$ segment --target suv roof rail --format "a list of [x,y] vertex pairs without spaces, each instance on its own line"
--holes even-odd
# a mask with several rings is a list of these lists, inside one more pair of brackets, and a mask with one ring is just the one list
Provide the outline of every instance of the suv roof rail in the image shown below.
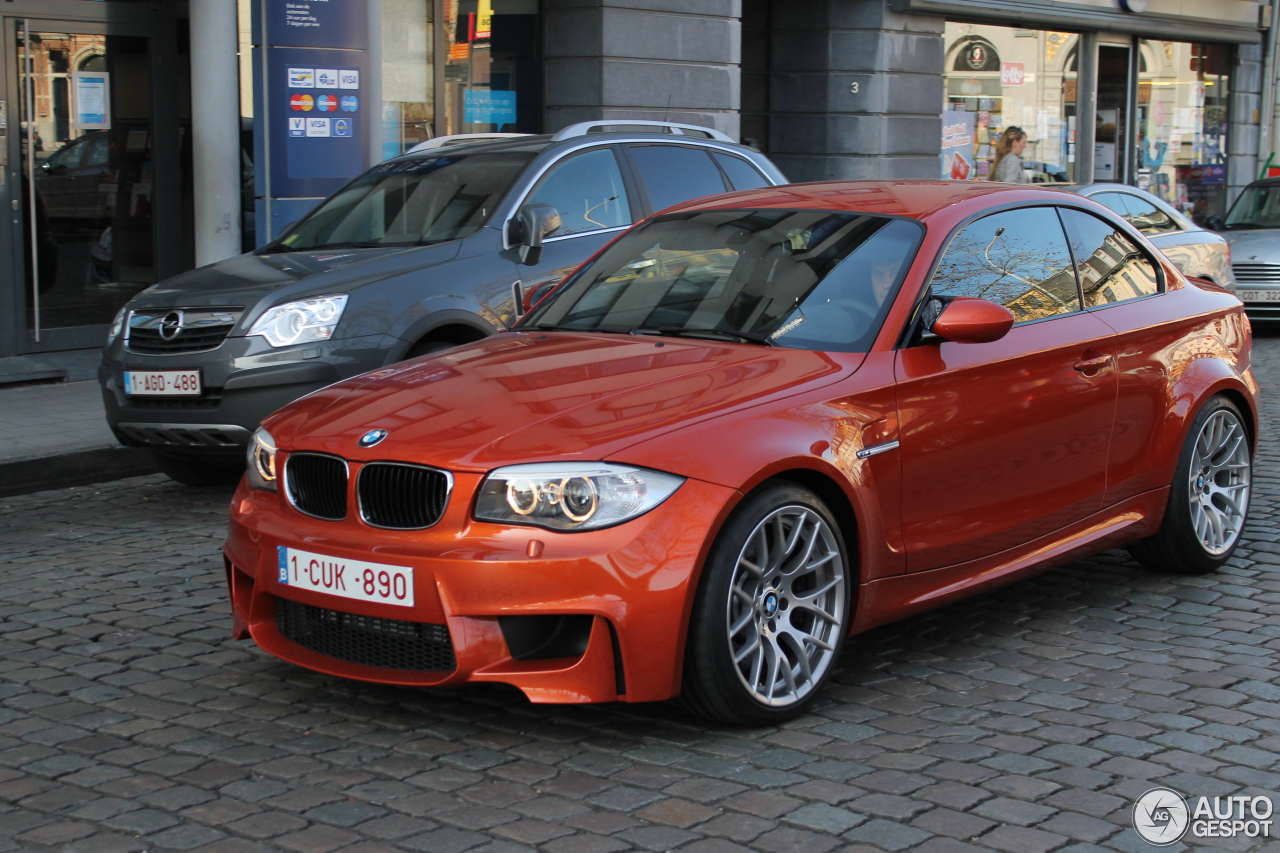
[[410,153],[456,145],[531,135],[524,133],[466,133],[441,136],[416,144],[404,153]]
[[619,118],[598,120],[576,123],[563,128],[554,134],[551,141],[559,141],[570,138],[586,135],[597,128],[605,128],[611,126],[639,126],[656,128],[655,132],[667,133],[676,135],[695,136],[686,132],[693,131],[697,134],[703,134],[712,139],[736,144],[736,141],[723,132],[710,128],[688,124],[660,121]]

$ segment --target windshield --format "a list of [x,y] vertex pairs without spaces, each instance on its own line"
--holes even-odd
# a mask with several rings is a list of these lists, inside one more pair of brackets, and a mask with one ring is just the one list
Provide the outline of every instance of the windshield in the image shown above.
[[450,154],[428,158],[392,161],[378,165],[343,188],[273,244],[275,252],[357,247],[424,245],[468,237],[484,225],[516,177],[534,156],[526,151],[471,154]]
[[1230,210],[1225,220],[1224,229],[1273,228],[1280,228],[1280,186],[1252,186],[1245,189]]
[[674,214],[658,218],[627,233],[529,317],[521,328],[556,329],[704,337],[813,350],[859,352],[868,349],[921,238],[922,228],[912,221],[862,214],[804,210],[737,210]]

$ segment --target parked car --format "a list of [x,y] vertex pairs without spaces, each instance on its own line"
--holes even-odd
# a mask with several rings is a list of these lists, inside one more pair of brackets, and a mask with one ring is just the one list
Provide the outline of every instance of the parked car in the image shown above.
[[1254,319],[1271,320],[1280,319],[1280,178],[1270,178],[1252,182],[1239,195],[1222,222],[1221,229],[1233,252],[1233,268],[1237,282],[1237,296],[1244,302],[1247,313]]
[[769,725],[802,711],[832,673],[846,637],[1120,544],[1160,571],[1212,572],[1232,554],[1246,519],[1257,418],[1248,326],[1238,300],[1212,283],[1187,279],[1131,224],[1090,199],[1050,190],[935,181],[810,184],[726,195],[682,205],[634,227],[565,282],[511,332],[335,384],[275,412],[253,436],[247,474],[234,496],[225,555],[235,635],[302,667],[355,679],[414,686],[504,681],[538,702],[653,701],[680,695],[698,713],[732,724]]
[[1172,261],[1184,275],[1204,278],[1233,291],[1237,285],[1231,262],[1231,251],[1227,239],[1213,231],[1198,226],[1187,217],[1155,195],[1135,187],[1114,183],[1095,183],[1084,185],[1069,185],[1060,187],[1097,201],[1119,214],[1143,234]]
[[723,191],[785,184],[785,178],[763,155],[711,130],[667,123],[631,121],[618,133],[597,122],[570,126],[552,136],[528,136],[436,148],[385,161],[345,186],[267,247],[169,279],[132,299],[116,317],[99,372],[110,426],[123,444],[151,447],[164,472],[183,483],[199,484],[243,473],[243,449],[263,416],[294,399],[345,377],[487,336],[509,327],[535,293],[557,282],[632,223],[672,204]]

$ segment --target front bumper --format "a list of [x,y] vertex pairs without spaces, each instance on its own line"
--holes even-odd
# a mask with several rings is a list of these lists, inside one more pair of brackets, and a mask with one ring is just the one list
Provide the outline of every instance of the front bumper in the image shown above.
[[[482,478],[479,474],[455,474],[454,490],[444,514],[434,527],[416,531],[376,530],[353,518],[340,522],[324,522],[296,512],[275,493],[251,490],[243,482],[233,499],[229,532],[224,552],[233,616],[233,636],[250,637],[269,654],[304,667],[343,677],[390,684],[447,686],[478,682],[502,682],[519,688],[534,702],[657,701],[678,694],[685,629],[705,550],[736,495],[734,490],[690,479],[666,502],[638,519],[604,530],[572,534],[476,521],[470,518],[472,498]],[[285,621],[298,604],[321,609],[331,623],[363,617],[367,630],[404,634],[428,626],[446,626],[455,664],[450,671],[423,671],[355,662],[290,639]],[[408,565],[414,569],[414,606],[409,608],[349,599],[278,583],[279,546],[294,547],[340,559]],[[585,633],[585,648],[568,655],[516,659],[510,617],[577,617]]]
[[[216,349],[194,354],[154,356],[128,352],[118,339],[105,349],[98,373],[108,424],[122,444],[129,446],[149,446],[185,454],[239,454],[262,419],[284,405],[332,383],[382,366],[399,340],[382,334],[273,349],[260,337],[228,337]],[[124,394],[123,374],[127,370],[185,370],[200,369],[203,388],[201,397],[129,397]]]

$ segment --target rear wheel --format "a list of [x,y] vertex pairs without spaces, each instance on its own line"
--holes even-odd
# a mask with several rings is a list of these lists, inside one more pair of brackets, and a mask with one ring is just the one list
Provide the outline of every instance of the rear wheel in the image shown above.
[[201,487],[208,486],[233,485],[238,482],[245,469],[244,460],[228,459],[199,459],[152,450],[152,454],[162,472],[172,479],[185,485]]
[[771,487],[747,499],[727,524],[712,549],[699,588],[688,635],[682,699],[692,712],[722,722],[741,725],[772,725],[797,715],[813,700],[834,667],[849,624],[850,596],[845,545],[833,516],[819,497],[799,486],[786,484]]
[[1129,544],[1129,552],[1147,567],[1185,574],[1205,574],[1215,570],[1225,563],[1238,544],[1246,519],[1250,500],[1252,455],[1244,418],[1237,407],[1224,397],[1213,397],[1200,411],[1193,422],[1179,459],[1162,525],[1154,536]]

